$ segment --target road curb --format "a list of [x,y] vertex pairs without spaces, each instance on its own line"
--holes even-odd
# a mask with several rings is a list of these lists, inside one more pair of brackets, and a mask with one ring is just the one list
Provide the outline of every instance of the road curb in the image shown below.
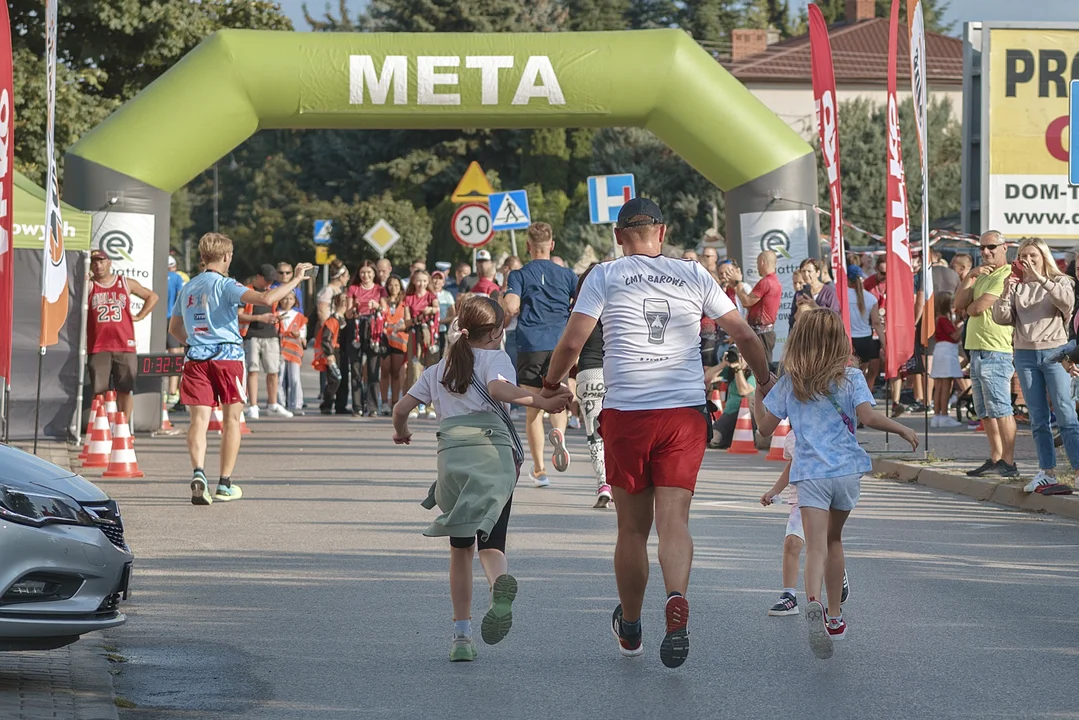
[[877,475],[900,482],[913,482],[937,489],[968,496],[977,500],[986,501],[1034,512],[1047,512],[1079,521],[1079,495],[1063,496],[1046,496],[1035,493],[1028,494],[1023,492],[1021,487],[1002,480],[981,478],[972,478],[965,475],[918,464],[880,458],[873,458],[873,470]]

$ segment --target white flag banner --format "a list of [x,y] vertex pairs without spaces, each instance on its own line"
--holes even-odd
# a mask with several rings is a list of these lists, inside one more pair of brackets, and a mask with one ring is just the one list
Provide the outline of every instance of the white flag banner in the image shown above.
[[64,246],[63,226],[55,156],[54,130],[55,114],[57,39],[57,0],[46,0],[47,101],[47,119],[46,142],[47,153],[46,214],[45,220],[46,236],[43,252],[42,302],[40,346],[45,347],[56,344],[68,313],[68,274]]
[[935,315],[933,305],[934,290],[929,240],[930,230],[927,119],[926,49],[923,10],[921,0],[907,0],[907,6],[912,90],[920,161],[922,186],[922,224],[921,247],[924,307],[922,314],[922,340],[924,345],[928,346],[927,340],[935,334]]

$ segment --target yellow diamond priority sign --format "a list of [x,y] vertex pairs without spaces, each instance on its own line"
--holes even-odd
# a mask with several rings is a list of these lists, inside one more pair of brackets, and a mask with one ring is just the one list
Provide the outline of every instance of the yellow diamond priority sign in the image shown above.
[[400,234],[384,219],[379,219],[374,226],[370,228],[364,236],[364,239],[383,257],[388,250],[400,239]]
[[451,202],[458,204],[473,203],[486,203],[489,197],[494,191],[477,161],[472,161],[466,170],[461,180],[451,196]]

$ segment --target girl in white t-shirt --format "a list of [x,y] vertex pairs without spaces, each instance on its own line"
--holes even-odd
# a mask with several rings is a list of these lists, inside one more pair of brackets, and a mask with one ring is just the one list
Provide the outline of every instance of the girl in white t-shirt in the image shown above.
[[515,385],[516,373],[507,354],[500,347],[504,333],[504,314],[497,301],[476,294],[462,303],[448,339],[450,345],[443,360],[428,368],[393,409],[394,443],[410,445],[412,435],[408,426],[409,413],[422,404],[436,404],[441,418],[438,434],[437,478],[423,504],[429,509],[437,504],[442,513],[423,533],[428,536],[450,536],[450,589],[454,615],[454,633],[450,653],[451,661],[472,661],[477,653],[471,632],[472,565],[477,538],[481,563],[491,588],[491,603],[482,623],[481,636],[490,645],[503,640],[512,625],[511,606],[517,592],[517,582],[509,573],[505,554],[506,534],[512,498],[524,452],[508,413],[508,402],[554,413],[562,411],[572,397],[569,390],[549,399]]

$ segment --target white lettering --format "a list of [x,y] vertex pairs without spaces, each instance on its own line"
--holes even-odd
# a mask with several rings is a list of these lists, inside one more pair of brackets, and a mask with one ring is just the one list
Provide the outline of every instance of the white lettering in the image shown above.
[[889,183],[898,185],[898,200],[891,203],[890,212],[891,219],[896,222],[889,239],[892,250],[900,260],[910,265],[909,237],[907,223],[907,212],[905,179],[902,161],[898,113],[895,96],[891,94],[888,99],[888,123]]
[[[528,105],[531,98],[545,98],[549,105],[566,105],[566,100],[548,56],[530,56],[527,62],[519,84],[512,101],[512,105]],[[542,81],[542,85],[536,85],[537,78]]]
[[499,100],[499,83],[498,70],[512,68],[514,64],[514,58],[510,56],[467,56],[466,61],[466,67],[470,69],[479,69],[481,73],[481,105],[497,105]]
[[460,95],[456,93],[435,93],[435,85],[458,85],[458,73],[437,73],[434,69],[442,67],[458,67],[460,63],[460,58],[456,56],[418,56],[417,61],[417,103],[421,105],[460,105]]
[[398,105],[406,105],[408,100],[407,91],[408,72],[406,56],[386,56],[380,73],[376,75],[373,58],[369,55],[352,55],[350,59],[350,104],[359,105],[364,104],[364,87],[367,86],[372,105],[385,105],[391,82],[393,86],[393,104]]
[[821,115],[824,131],[824,137],[823,152],[829,183],[834,184],[838,176],[837,160],[837,130],[834,98],[830,90],[822,95],[821,108]]

